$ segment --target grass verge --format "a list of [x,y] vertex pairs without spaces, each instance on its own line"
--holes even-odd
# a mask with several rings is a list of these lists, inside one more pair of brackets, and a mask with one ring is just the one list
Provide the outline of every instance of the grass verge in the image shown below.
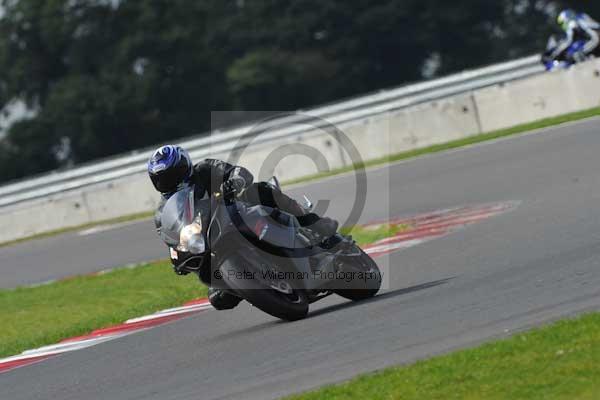
[[142,265],[131,269],[119,269],[100,275],[78,277],[41,286],[0,290],[0,357],[17,354],[25,350],[55,343],[62,339],[85,334],[95,329],[109,326],[163,309],[180,305],[187,301],[207,295],[206,289],[193,274],[183,277],[175,275],[168,261]]
[[363,163],[341,168],[296,179],[283,182],[285,185],[289,185],[307,182],[351,171],[362,167],[367,168],[406,159],[414,158],[419,156],[474,144],[495,139],[553,126],[568,122],[576,121],[597,116],[600,116],[600,107],[590,109],[527,123],[504,129],[476,135],[444,143],[404,152],[381,158],[370,160]]
[[401,224],[391,224],[387,223],[373,226],[366,226],[344,227],[340,230],[342,234],[348,235],[352,235],[353,239],[360,245],[366,245],[388,237],[393,236],[399,233],[407,231],[411,229],[411,225]]
[[341,385],[325,387],[316,391],[290,397],[289,400],[376,399],[469,399],[473,400],[516,399],[545,399],[549,400],[600,399],[600,371],[597,364],[600,359],[600,314],[596,313],[571,320],[566,320],[503,340],[497,341],[472,349],[459,351],[419,362],[409,366],[389,368],[373,374],[363,375]]

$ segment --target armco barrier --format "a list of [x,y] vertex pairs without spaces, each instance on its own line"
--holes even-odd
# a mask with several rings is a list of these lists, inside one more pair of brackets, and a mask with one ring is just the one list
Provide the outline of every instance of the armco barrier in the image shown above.
[[[344,118],[337,125],[359,150],[363,161],[465,137],[485,132],[600,105],[600,61],[593,61],[568,70],[538,75],[422,102],[403,104],[403,100],[375,106],[377,111],[358,118]],[[150,210],[154,208],[158,199],[144,172],[135,172],[124,177],[33,200],[23,201],[0,209],[0,219],[3,229],[0,233],[0,242],[36,233]],[[278,130],[268,133],[244,150],[238,161],[262,179],[266,178],[266,172],[261,170],[269,156],[276,150],[302,153],[306,148],[317,148],[331,169],[350,164],[350,157],[333,137],[321,129],[304,128],[283,134]],[[314,158],[309,154],[285,157],[275,168],[275,173],[284,181],[317,172]],[[240,149],[225,141],[216,141],[211,146],[192,151],[194,158],[206,156],[228,159]],[[140,158],[145,159],[148,154],[141,154]]]

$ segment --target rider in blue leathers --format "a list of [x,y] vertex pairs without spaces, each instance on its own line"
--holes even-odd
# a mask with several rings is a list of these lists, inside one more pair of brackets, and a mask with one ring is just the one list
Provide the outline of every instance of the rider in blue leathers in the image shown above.
[[600,39],[597,30],[600,29],[600,24],[585,13],[578,13],[572,10],[568,9],[562,11],[558,16],[557,21],[566,34],[565,39],[561,41],[551,54],[552,59],[557,57],[568,49],[574,42],[579,41],[585,42],[582,49],[574,53],[572,56],[574,62],[580,62],[585,60],[596,48],[600,42]]

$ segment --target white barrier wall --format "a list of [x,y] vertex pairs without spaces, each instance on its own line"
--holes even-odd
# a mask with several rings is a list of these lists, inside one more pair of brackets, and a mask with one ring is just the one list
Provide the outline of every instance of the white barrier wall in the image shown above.
[[481,119],[482,132],[487,132],[537,120],[568,113],[600,106],[600,60],[578,65],[568,70],[555,72],[536,76],[504,85],[498,85],[476,91],[474,95]]
[[[396,110],[391,110],[351,122],[338,127],[360,153],[361,160],[365,161],[516,125],[571,112],[600,106],[600,60],[576,66],[568,70],[544,74],[434,101]],[[126,178],[54,196],[50,198],[21,203],[0,210],[0,242],[58,229],[153,210],[158,201],[158,197],[145,174],[138,174]],[[268,178],[270,169],[283,181],[318,173],[318,165],[333,169],[351,164],[351,158],[336,136],[320,130],[314,130],[276,141],[252,145],[237,154],[214,154],[213,157],[228,160],[239,158],[239,163],[247,167],[260,179]]]
[[471,94],[457,96],[398,110],[394,110],[363,120],[358,123],[342,126],[341,130],[349,137],[361,153],[364,161],[445,142],[481,133],[475,105]]
[[151,210],[155,208],[159,199],[148,180],[146,176],[141,175],[108,183],[95,185],[87,188],[83,191],[74,191],[64,194],[22,203],[0,211],[0,220],[4,229],[0,233],[0,243],[53,230],[90,223]]
[[0,216],[0,222],[2,225],[2,231],[0,234],[0,242],[12,240],[63,227],[76,226],[89,222],[90,218],[84,200],[84,195],[81,193],[70,193],[63,196],[59,199],[43,199],[25,204],[21,204],[8,210],[4,210]]

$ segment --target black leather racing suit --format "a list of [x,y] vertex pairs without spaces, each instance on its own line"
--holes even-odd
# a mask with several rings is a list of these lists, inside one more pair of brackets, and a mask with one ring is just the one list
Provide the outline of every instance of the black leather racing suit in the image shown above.
[[[240,200],[253,204],[260,204],[274,208],[292,214],[297,217],[301,225],[306,226],[315,224],[320,218],[314,214],[305,212],[301,206],[294,200],[276,188],[264,182],[253,183],[253,175],[246,169],[242,167],[232,165],[224,161],[213,159],[206,159],[194,165],[192,174],[189,181],[196,186],[200,190],[199,194],[204,195],[203,189],[209,196],[219,191],[223,183],[231,179],[240,179],[243,183],[243,187],[240,191]],[[154,219],[157,231],[160,233],[160,219],[164,205],[172,194],[163,194],[155,215]]]
[[[201,196],[206,192],[209,196],[219,191],[225,182],[235,180],[239,199],[251,204],[259,204],[278,209],[296,216],[301,226],[309,226],[326,236],[333,235],[337,229],[337,222],[327,218],[321,218],[313,213],[306,213],[298,203],[275,187],[264,182],[253,183],[253,176],[247,169],[214,159],[206,159],[194,165],[189,182],[195,185]],[[234,308],[241,300],[240,298],[214,288],[209,288],[209,299],[214,307],[218,309],[227,309]],[[154,220],[157,231],[160,235],[161,223],[161,216],[164,205],[172,193],[163,195],[156,212]],[[179,275],[185,272],[176,270]]]

